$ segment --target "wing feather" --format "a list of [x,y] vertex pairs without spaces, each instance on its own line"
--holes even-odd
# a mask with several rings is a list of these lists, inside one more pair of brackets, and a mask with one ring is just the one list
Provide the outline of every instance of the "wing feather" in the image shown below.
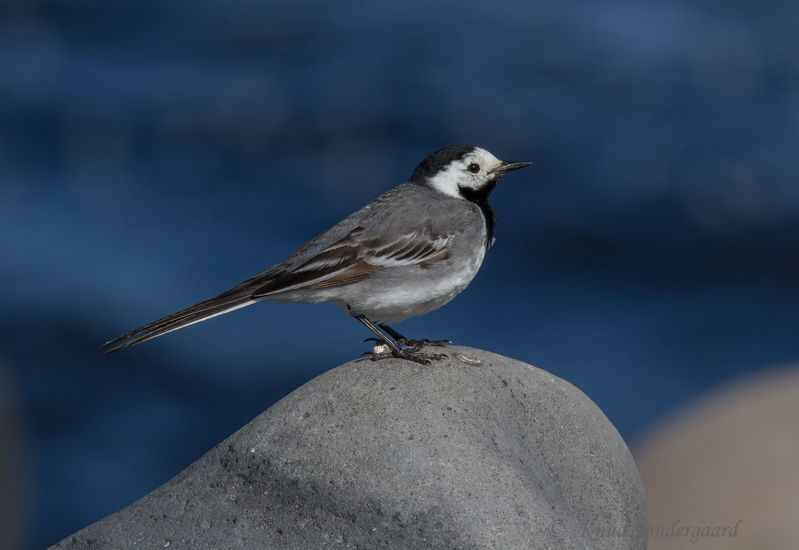
[[363,238],[364,229],[358,226],[343,238],[324,249],[298,266],[288,269],[267,281],[252,294],[253,300],[280,293],[299,290],[328,288],[352,283],[365,279],[378,269],[417,266],[424,269],[449,257],[448,245],[451,239],[450,235],[434,235],[429,227],[425,226],[415,231],[385,239]]

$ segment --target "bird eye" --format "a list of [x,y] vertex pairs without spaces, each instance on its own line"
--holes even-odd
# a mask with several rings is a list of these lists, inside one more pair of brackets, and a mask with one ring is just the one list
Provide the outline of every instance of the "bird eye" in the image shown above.
[[471,163],[467,168],[470,172],[474,173],[478,173],[480,171],[480,167],[479,164],[475,163]]

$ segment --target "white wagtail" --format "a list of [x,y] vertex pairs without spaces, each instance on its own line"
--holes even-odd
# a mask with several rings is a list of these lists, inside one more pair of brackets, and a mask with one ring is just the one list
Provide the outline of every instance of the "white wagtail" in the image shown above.
[[373,358],[393,356],[427,364],[429,359],[440,356],[419,353],[424,344],[444,345],[447,341],[409,340],[387,325],[425,314],[446,304],[467,287],[478,271],[488,248],[493,244],[496,216],[487,199],[505,172],[528,166],[530,162],[503,162],[484,149],[470,145],[458,145],[439,150],[431,154],[416,167],[409,181],[391,189],[300,248],[280,263],[252,277],[219,295],[162,318],[105,343],[100,350],[110,353],[260,301],[314,303],[331,302],[346,309],[349,314],[369,328],[389,351],[384,353],[373,353]]

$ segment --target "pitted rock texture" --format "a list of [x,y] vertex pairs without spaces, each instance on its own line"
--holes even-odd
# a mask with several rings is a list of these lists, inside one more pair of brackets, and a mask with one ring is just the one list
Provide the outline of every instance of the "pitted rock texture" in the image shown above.
[[530,365],[482,350],[449,345],[445,350],[449,357],[425,366],[399,359],[353,361],[325,373],[297,389],[199,459],[171,481],[126,508],[61,541],[54,548],[142,549],[147,548],[193,549],[334,548],[480,548],[637,549],[646,548],[647,518],[641,482],[630,452],[613,426],[593,402],[570,383]]

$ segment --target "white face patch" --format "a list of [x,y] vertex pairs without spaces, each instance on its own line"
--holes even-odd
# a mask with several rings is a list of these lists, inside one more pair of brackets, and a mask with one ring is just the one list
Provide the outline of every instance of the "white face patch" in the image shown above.
[[494,177],[488,172],[500,166],[502,162],[489,152],[481,148],[476,148],[460,160],[456,160],[429,180],[429,185],[446,195],[458,198],[463,198],[459,191],[460,187],[477,190],[484,186]]

